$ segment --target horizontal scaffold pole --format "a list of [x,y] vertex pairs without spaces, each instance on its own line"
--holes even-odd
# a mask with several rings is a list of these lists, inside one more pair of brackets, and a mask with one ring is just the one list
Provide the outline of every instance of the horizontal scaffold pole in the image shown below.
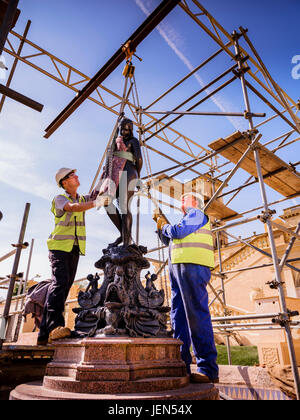
[[[159,114],[172,115],[170,114],[180,115],[185,116],[183,115],[192,116],[222,116],[243,117],[248,117],[248,115],[243,112],[237,113],[239,112],[210,112],[182,111],[164,111],[148,110],[147,112],[151,113],[152,114]],[[254,117],[264,117],[267,115],[264,113],[252,113],[251,116]]]

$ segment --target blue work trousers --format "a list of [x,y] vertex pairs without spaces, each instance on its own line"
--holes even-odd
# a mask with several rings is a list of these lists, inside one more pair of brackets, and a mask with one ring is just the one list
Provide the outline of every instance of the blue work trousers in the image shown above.
[[187,367],[187,373],[190,373],[190,365],[192,361],[190,350],[191,344],[197,363],[197,371],[206,375],[211,379],[218,378],[217,352],[215,345],[212,324],[208,304],[208,295],[206,287],[209,281],[211,276],[209,268],[201,265],[187,263],[185,264],[169,264],[169,268],[171,287],[171,319],[174,332],[174,337],[179,339],[184,343],[181,347],[181,356]]

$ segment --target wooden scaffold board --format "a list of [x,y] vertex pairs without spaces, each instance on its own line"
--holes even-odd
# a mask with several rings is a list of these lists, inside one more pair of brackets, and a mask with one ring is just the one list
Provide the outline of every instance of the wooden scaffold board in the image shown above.
[[[203,194],[205,202],[212,196],[212,189],[211,182],[207,181],[205,177],[200,177],[191,181],[183,183],[173,178],[169,178],[166,174],[161,174],[146,183],[160,193],[166,195],[175,200],[181,201],[182,194],[192,192],[199,192]],[[208,215],[220,220],[235,219],[241,217],[237,212],[224,205],[223,200],[215,200],[207,210]],[[216,187],[221,183],[217,180]]]
[[[300,194],[300,174],[289,165],[261,144],[257,143],[264,180],[266,184],[284,196],[287,197]],[[237,163],[252,142],[248,136],[244,136],[241,132],[238,131],[225,138],[221,138],[209,144],[209,147],[215,151],[217,151],[227,144],[235,142],[232,146],[220,152],[221,155],[233,163]],[[254,154],[250,152],[246,158],[245,158],[240,167],[255,177],[257,177],[256,163],[255,162]],[[238,142],[235,141],[240,138],[242,139]]]

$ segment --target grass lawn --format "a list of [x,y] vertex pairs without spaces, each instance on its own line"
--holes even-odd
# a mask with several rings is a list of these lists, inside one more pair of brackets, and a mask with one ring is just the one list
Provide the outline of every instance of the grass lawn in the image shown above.
[[[230,346],[231,352],[232,365],[251,366],[258,365],[259,363],[257,347],[255,346]],[[227,350],[226,345],[217,345],[218,356],[217,363],[221,365],[228,365]]]

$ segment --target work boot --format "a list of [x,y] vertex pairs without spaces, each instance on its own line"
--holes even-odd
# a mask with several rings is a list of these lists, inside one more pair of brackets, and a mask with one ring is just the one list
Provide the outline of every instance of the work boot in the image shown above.
[[69,328],[60,326],[51,331],[51,332],[49,336],[49,343],[51,343],[56,340],[67,338],[71,337],[71,331]]
[[219,378],[212,379],[210,378],[206,375],[199,372],[195,373],[192,373],[190,376],[190,383],[219,383]]

